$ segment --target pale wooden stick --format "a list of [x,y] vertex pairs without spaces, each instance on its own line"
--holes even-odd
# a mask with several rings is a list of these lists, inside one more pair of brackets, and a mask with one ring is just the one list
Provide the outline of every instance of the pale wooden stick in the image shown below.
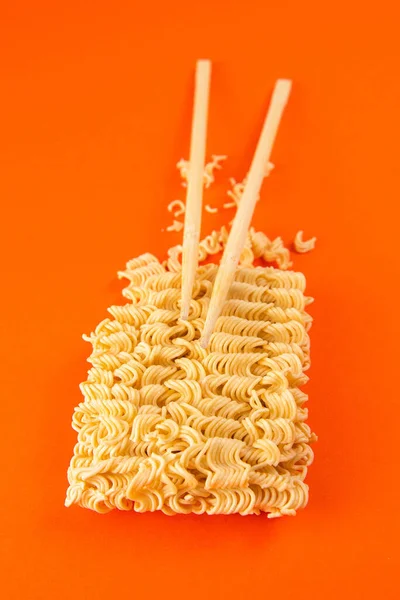
[[245,187],[232,227],[216,277],[201,341],[201,345],[205,348],[208,344],[217,320],[221,313],[235,274],[245,242],[266,169],[281,118],[291,90],[291,80],[278,80],[275,86],[270,105],[248,175]]
[[198,264],[198,247],[201,224],[202,204],[206,141],[211,64],[209,60],[197,60],[191,139],[187,189],[182,258],[182,291],[181,316],[184,320],[188,318],[194,281]]

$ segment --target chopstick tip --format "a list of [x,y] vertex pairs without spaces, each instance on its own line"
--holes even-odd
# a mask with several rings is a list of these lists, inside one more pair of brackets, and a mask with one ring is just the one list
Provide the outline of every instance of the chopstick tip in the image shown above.
[[200,340],[200,346],[204,349],[206,349],[208,345],[208,342],[203,336]]
[[282,79],[278,79],[276,82],[274,93],[275,94],[279,95],[281,99],[287,101],[288,98],[290,94],[292,86],[292,80],[283,78]]
[[211,67],[211,61],[212,60],[203,58],[204,59],[198,59],[196,63],[196,67],[197,71],[200,75],[201,72],[204,76],[210,77]]
[[281,78],[283,79],[278,79],[276,83],[277,86],[288,88],[290,89],[292,86],[292,81],[291,79]]

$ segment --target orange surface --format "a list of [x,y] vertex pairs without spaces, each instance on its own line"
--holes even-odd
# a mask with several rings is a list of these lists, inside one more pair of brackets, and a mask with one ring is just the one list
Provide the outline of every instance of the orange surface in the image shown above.
[[[399,137],[398,17],[395,2],[380,1],[371,11],[361,2],[280,1],[173,2],[169,3],[47,2],[3,3],[0,38],[2,57],[1,132],[2,264],[2,460],[2,596],[7,599],[214,598],[394,598],[399,565],[398,472],[398,298],[400,290],[398,261]],[[313,312],[310,423],[320,438],[308,479],[311,489],[310,505],[295,518],[166,516],[117,513],[101,516],[79,508],[65,509],[66,471],[76,437],[69,424],[74,406],[80,401],[79,382],[85,378],[89,348],[80,338],[105,316],[106,307],[122,298],[115,273],[131,257],[148,250],[162,254],[180,235],[159,233],[169,220],[166,203],[183,195],[174,163],[188,153],[194,61],[198,56],[214,59],[208,153],[228,153],[230,158],[208,198],[212,201],[225,192],[227,176],[244,176],[276,77],[291,77],[295,84],[272,157],[277,167],[267,182],[254,220],[257,227],[290,241],[299,228],[319,237],[316,252],[295,258],[295,266],[307,274],[310,292],[316,297]],[[223,217],[207,215],[203,229],[222,223]]]

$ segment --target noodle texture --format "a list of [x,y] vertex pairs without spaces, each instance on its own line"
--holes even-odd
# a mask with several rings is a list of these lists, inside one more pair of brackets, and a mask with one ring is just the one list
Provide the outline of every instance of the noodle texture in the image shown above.
[[[121,275],[130,283],[123,293],[127,304],[109,307],[110,316],[101,322],[86,339],[92,344],[88,377],[80,386],[84,399],[75,409],[72,425],[78,436],[68,473],[67,506],[75,504],[103,514],[115,509],[140,512],[160,510],[166,514],[267,514],[271,518],[294,514],[308,503],[308,488],[304,480],[313,455],[310,445],[316,438],[307,424],[307,396],[301,389],[308,379],[305,373],[309,367],[309,333],[311,318],[305,310],[312,300],[305,293],[305,278],[302,273],[268,267],[253,267],[254,259],[279,260],[286,269],[289,262],[281,243],[251,229],[232,288],[207,350],[199,345],[217,266],[210,263],[198,268],[188,322],[180,319],[181,271],[181,247],[172,248],[165,265],[149,253],[129,261]],[[213,233],[200,244],[200,261],[221,251],[229,233],[224,229]]]

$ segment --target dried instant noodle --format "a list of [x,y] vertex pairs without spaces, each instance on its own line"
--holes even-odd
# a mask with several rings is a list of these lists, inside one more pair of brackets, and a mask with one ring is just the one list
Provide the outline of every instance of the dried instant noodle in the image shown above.
[[[234,283],[208,347],[204,350],[199,343],[217,267],[211,263],[199,267],[194,287],[189,321],[180,319],[181,246],[171,249],[165,265],[149,253],[129,261],[122,275],[130,282],[123,293],[128,303],[109,308],[110,317],[101,322],[87,339],[93,347],[87,381],[80,384],[84,399],[75,409],[73,423],[78,439],[68,472],[69,486],[65,505],[77,504],[101,513],[116,509],[142,512],[160,510],[169,515],[177,513],[238,514],[244,515],[266,513],[271,517],[293,515],[308,502],[308,487],[304,480],[313,455],[310,445],[316,438],[307,424],[306,394],[300,389],[307,381],[306,371],[309,367],[309,333],[311,318],[305,310],[312,299],[305,295],[305,279],[302,273],[268,267],[253,267],[254,259],[275,260],[287,269],[289,260],[279,239],[272,242],[263,234],[251,229]],[[200,245],[200,261],[219,253],[226,243],[228,233],[224,228],[206,237]]]

